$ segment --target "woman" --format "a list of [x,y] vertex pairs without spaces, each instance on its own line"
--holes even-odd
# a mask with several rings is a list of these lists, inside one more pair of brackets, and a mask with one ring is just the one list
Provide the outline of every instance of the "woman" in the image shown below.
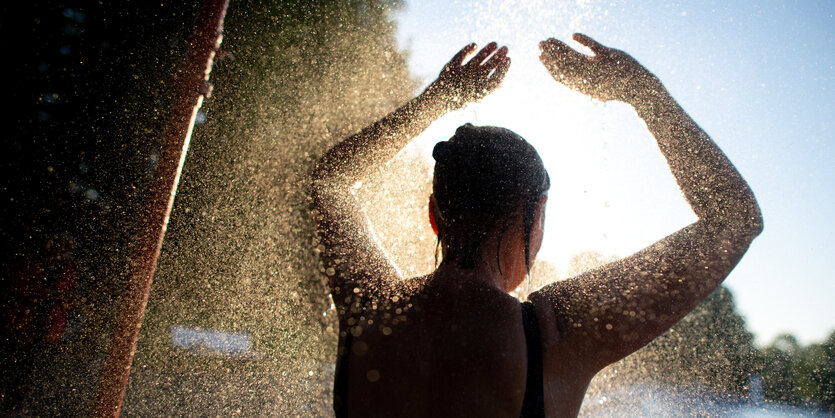
[[433,152],[436,164],[429,214],[444,256],[436,272],[404,281],[376,242],[370,224],[351,191],[355,183],[390,159],[439,116],[484,96],[498,87],[510,66],[506,48],[490,43],[464,64],[476,48],[473,43],[460,51],[422,94],[387,116],[333,147],[314,169],[313,200],[318,213],[323,259],[339,315],[340,337],[334,404],[338,416],[576,416],[589,381],[599,370],[642,347],[682,318],[722,282],[763,228],[760,211],[751,190],[724,154],[675,102],[657,78],[626,53],[606,47],[579,33],[573,37],[595,54],[587,57],[554,38],[541,42],[541,61],[554,78],[568,87],[602,101],[619,100],[632,105],[652,133],[687,201],[699,220],[631,256],[533,292],[523,305],[507,294],[523,281],[541,243],[548,177],[536,152],[521,137],[501,128],[461,126],[451,140],[437,144]]

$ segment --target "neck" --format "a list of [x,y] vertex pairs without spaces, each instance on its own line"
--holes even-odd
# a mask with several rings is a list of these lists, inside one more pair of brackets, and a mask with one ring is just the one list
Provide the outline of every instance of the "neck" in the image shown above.
[[478,260],[473,267],[466,267],[461,263],[453,261],[443,261],[437,269],[435,273],[435,277],[443,277],[456,283],[473,282],[477,282],[503,292],[507,292],[505,280],[503,276],[498,273],[497,269],[491,269],[488,264]]
[[520,285],[525,279],[527,275],[527,269],[524,259],[524,246],[520,247],[514,241],[514,234],[506,234],[501,241],[501,247],[497,257],[498,237],[494,237],[485,241],[475,256],[474,264],[470,266],[465,266],[461,259],[452,254],[446,255],[438,268],[438,272],[443,272],[445,276],[469,277],[505,292],[510,292]]
[[[461,253],[455,251],[455,245],[444,245],[444,260],[439,268],[460,270],[459,274],[467,271],[471,271],[488,284],[505,292],[510,292],[520,285],[525,279],[528,274],[525,250],[525,236],[523,222],[523,207],[521,206],[503,222],[496,223],[481,241],[474,257],[474,265],[470,267],[465,267],[462,262]],[[537,247],[531,251],[531,258],[536,254]],[[544,205],[544,197],[539,204]]]

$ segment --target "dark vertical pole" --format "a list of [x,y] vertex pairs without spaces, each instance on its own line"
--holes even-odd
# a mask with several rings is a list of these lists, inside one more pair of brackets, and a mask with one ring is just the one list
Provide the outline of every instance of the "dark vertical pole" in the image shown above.
[[137,248],[130,261],[128,281],[123,291],[107,354],[100,374],[93,415],[98,417],[118,416],[125,391],[149,291],[191,135],[196,114],[209,90],[208,79],[214,56],[221,42],[222,25],[229,0],[206,0],[196,19],[189,47],[189,54],[184,65],[177,74],[175,92],[170,119],[166,130],[158,164],[151,186],[149,200],[143,225],[139,234]]

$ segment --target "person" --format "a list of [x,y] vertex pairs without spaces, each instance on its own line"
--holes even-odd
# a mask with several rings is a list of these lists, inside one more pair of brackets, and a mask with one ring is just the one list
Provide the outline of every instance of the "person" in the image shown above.
[[437,232],[442,258],[436,270],[426,276],[404,279],[376,242],[371,224],[352,192],[358,181],[387,162],[440,115],[483,97],[498,88],[510,65],[506,48],[490,43],[465,62],[477,49],[472,43],[455,55],[426,90],[400,108],[330,149],[314,168],[311,193],[318,224],[321,256],[339,318],[339,348],[334,388],[334,409],[337,416],[472,416],[576,416],[590,380],[602,368],[637,350],[673,325],[713,291],[732,270],[762,228],[762,217],[751,189],[724,154],[671,97],[659,80],[627,53],[604,46],[581,33],[573,38],[594,53],[586,56],[554,38],[540,42],[541,61],[556,81],[600,101],[618,100],[632,105],[652,134],[698,220],[633,255],[534,291],[523,304],[507,293],[524,281],[541,244],[549,178],[536,151],[519,136],[503,128],[463,125],[450,140],[438,143],[432,153],[436,162],[429,208],[430,221]]

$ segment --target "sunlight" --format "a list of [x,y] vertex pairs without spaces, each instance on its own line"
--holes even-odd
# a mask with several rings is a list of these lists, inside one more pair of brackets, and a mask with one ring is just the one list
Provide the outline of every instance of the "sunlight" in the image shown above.
[[[525,3],[505,2],[498,4],[467,3],[466,9],[479,12],[457,17],[454,32],[426,15],[423,22],[432,22],[421,48],[410,49],[408,36],[402,40],[402,46],[410,50],[410,70],[421,80],[421,89],[429,83],[448,59],[467,42],[475,41],[481,46],[495,39],[508,46],[512,64],[501,88],[480,102],[441,118],[412,144],[431,162],[431,149],[435,142],[449,138],[457,126],[469,122],[479,125],[503,126],[519,133],[537,148],[551,176],[552,184],[546,216],[546,233],[540,255],[565,272],[571,258],[578,253],[592,250],[608,256],[626,256],[692,222],[696,219],[681,195],[653,139],[631,107],[621,103],[600,103],[570,90],[553,80],[540,63],[538,43],[549,37],[555,37],[586,53],[591,52],[570,39],[572,33],[584,30],[606,13],[603,3],[592,1],[554,4],[537,1]],[[410,32],[409,21],[402,21],[404,32]],[[529,13],[517,13],[521,7]],[[526,30],[510,30],[522,27]]]
[[413,143],[431,163],[431,150],[435,142],[449,138],[457,127],[466,122],[507,127],[522,135],[537,148],[553,180],[546,217],[546,233],[540,256],[554,263],[560,270],[565,271],[571,258],[579,252],[593,250],[605,255],[626,256],[695,220],[694,216],[683,199],[652,138],[631,107],[620,103],[598,103],[555,82],[538,61],[538,51],[526,48],[512,52],[513,65],[500,89],[479,103],[448,115],[436,122]]

